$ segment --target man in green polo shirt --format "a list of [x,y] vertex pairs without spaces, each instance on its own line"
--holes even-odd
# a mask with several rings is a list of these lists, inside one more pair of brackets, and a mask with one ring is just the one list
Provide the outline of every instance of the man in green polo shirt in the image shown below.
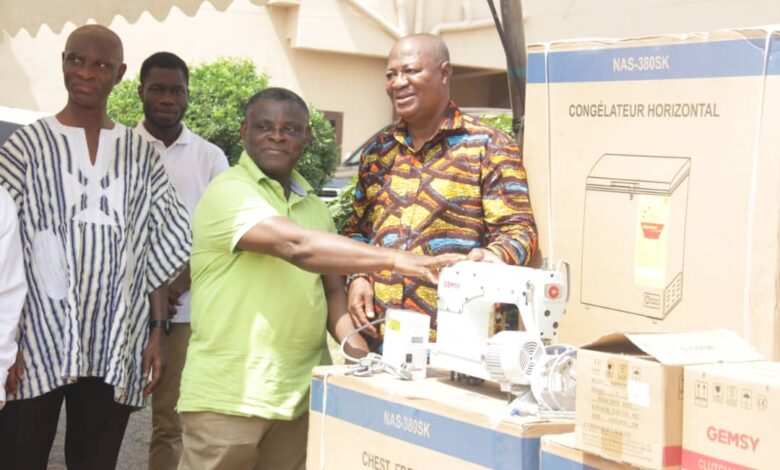
[[[327,208],[316,196],[306,181],[293,169],[310,137],[308,110],[304,101],[290,90],[271,87],[250,98],[240,132],[246,148],[237,165],[214,179],[203,195],[193,216],[192,283],[192,334],[182,378],[178,409],[182,416],[184,453],[179,468],[238,469],[303,469],[305,464],[308,393],[311,368],[330,361],[325,339],[327,330],[339,341],[352,330],[342,275],[353,272],[370,272],[387,269],[434,280],[439,267],[463,258],[458,255],[435,258],[370,246],[337,236]],[[348,346],[352,355],[363,356],[368,348],[360,335],[353,335]]]

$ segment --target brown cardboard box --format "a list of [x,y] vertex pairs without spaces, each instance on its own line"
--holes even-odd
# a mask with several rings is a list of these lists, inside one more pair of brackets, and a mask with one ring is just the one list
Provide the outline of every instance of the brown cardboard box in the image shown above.
[[678,468],[681,460],[683,385],[683,366],[690,364],[753,361],[763,360],[761,354],[734,333],[726,330],[677,334],[614,334],[606,336],[580,349],[577,362],[578,384],[576,402],[576,426],[577,448],[611,459],[651,469]]
[[404,381],[384,373],[368,377],[345,376],[345,366],[315,368],[312,382],[307,461],[307,469],[347,469],[370,468],[374,470],[475,469],[539,469],[540,435],[571,432],[574,422],[545,422],[510,415],[505,394],[500,392],[495,384],[486,383],[479,386],[470,386],[449,381],[449,373],[428,369],[428,379]]
[[699,470],[703,469],[734,470],[761,469],[768,470],[780,468],[780,434],[777,427],[780,422],[780,362],[756,362],[748,364],[723,364],[686,367],[685,378],[682,465],[684,469]]
[[778,279],[780,212],[780,92],[780,34],[756,29],[623,40],[586,40],[529,47],[524,156],[543,256],[571,263],[570,301],[558,335],[560,340],[578,345],[613,331],[674,332],[723,327],[739,333],[768,357],[780,358]]
[[574,433],[556,435],[548,435],[541,438],[540,470],[634,470],[638,468],[630,465],[609,460],[577,448],[575,442]]

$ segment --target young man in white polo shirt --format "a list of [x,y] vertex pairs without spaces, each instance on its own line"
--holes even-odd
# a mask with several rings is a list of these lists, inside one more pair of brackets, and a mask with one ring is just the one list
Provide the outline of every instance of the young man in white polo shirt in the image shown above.
[[[191,132],[181,121],[187,109],[189,98],[188,84],[189,74],[187,66],[181,58],[169,52],[160,52],[152,55],[142,63],[138,93],[143,104],[145,118],[135,130],[152,143],[163,156],[163,163],[170,180],[191,216],[206,186],[215,176],[228,168],[228,162],[221,149]],[[169,284],[172,311],[167,348],[167,366],[165,374],[152,396],[153,429],[149,452],[149,470],[176,469],[181,453],[181,424],[175,408],[179,395],[180,382],[190,335],[190,272],[189,267]]]

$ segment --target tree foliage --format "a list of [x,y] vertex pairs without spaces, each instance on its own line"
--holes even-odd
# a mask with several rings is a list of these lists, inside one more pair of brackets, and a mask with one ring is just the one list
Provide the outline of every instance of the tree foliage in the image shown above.
[[333,174],[340,159],[340,152],[335,140],[334,130],[330,123],[321,112],[309,106],[311,131],[311,140],[307,146],[304,154],[299,161],[296,168],[317,192],[324,185]]
[[497,128],[504,133],[513,138],[514,138],[514,133],[512,127],[512,116],[506,112],[501,114],[484,114],[480,116],[480,120],[487,124]]
[[[257,72],[255,65],[249,59],[233,58],[221,58],[212,62],[190,67],[190,101],[184,122],[193,132],[218,146],[225,152],[231,165],[236,163],[243,149],[239,132],[240,124],[243,119],[245,102],[254,94],[268,87],[268,76]],[[339,159],[339,150],[336,144],[331,125],[319,111],[310,107],[312,138],[296,168],[317,191],[332,174]],[[109,99],[108,108],[109,116],[132,128],[143,119],[143,107],[138,96],[139,76],[118,84]]]
[[349,182],[342,188],[338,196],[328,202],[328,206],[335,225],[339,233],[343,233],[344,228],[353,211],[354,193],[356,188],[357,178],[356,176],[351,178]]

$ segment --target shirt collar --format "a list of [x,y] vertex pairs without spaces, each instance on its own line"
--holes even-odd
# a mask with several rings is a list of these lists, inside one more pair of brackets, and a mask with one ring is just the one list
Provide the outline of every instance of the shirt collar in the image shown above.
[[[255,163],[248,154],[244,151],[241,155],[238,162],[238,166],[242,167],[247,174],[255,181],[259,183],[264,180],[276,182],[266,175]],[[305,197],[307,194],[315,192],[314,191],[310,184],[294,169],[291,176],[290,187],[291,191],[301,197]]]
[[[454,101],[449,101],[448,105],[439,125],[436,134],[429,140],[434,140],[441,132],[456,131],[465,128],[462,112]],[[408,131],[408,125],[402,118],[392,131],[394,139],[408,146],[412,146],[411,137]]]
[[[177,139],[172,143],[171,147],[178,145],[186,145],[191,143],[193,134],[182,121],[182,130]],[[142,120],[134,129],[149,141],[152,142],[159,142],[164,144],[161,140],[152,135],[145,127]]]

